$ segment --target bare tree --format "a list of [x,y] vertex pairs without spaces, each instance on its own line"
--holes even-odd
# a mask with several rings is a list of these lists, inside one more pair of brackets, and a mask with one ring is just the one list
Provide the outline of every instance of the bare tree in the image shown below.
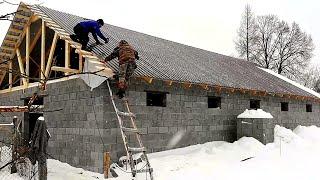
[[277,35],[280,40],[277,47],[277,52],[278,56],[276,64],[276,71],[280,74],[284,74],[291,78],[295,79],[302,74],[302,70],[307,67],[309,63],[312,56],[312,52],[314,48],[311,36],[306,34],[305,32],[302,32],[298,24],[295,23],[294,22],[290,28],[285,22],[281,22],[278,26],[278,30]]
[[317,92],[320,92],[320,68],[314,65],[315,66],[311,66],[304,70],[303,74],[299,79],[299,83],[311,89],[312,89]]
[[246,4],[245,8],[245,12],[243,13],[240,27],[238,30],[238,38],[235,43],[236,44],[236,48],[238,51],[241,57],[245,58],[249,61],[251,59],[250,57],[252,49],[252,47],[254,43],[255,25],[255,18],[250,6]]
[[258,16],[257,18],[257,22],[255,28],[257,29],[257,33],[255,35],[255,43],[253,47],[253,61],[257,63],[259,65],[263,67],[268,69],[272,69],[274,65],[276,57],[276,49],[278,41],[277,37],[276,37],[275,33],[277,29],[278,19],[276,16],[272,15],[268,15],[266,16]]
[[238,33],[237,41],[235,42],[237,51],[242,58],[246,56],[247,60],[255,63],[264,68],[271,69],[280,74],[282,74],[292,79],[297,80],[299,79],[303,72],[302,70],[308,65],[312,56],[312,52],[314,48],[311,36],[301,30],[297,23],[292,23],[291,27],[286,21],[280,21],[278,17],[274,15],[267,15],[254,17],[250,8],[246,6],[245,12],[242,18],[241,24]]

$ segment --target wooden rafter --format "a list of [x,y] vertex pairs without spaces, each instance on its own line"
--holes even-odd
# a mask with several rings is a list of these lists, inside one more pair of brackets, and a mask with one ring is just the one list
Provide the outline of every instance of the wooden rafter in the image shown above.
[[[27,26],[26,29],[26,51],[25,55],[26,53],[25,60],[26,64],[25,69],[27,77],[28,76],[30,75],[29,71],[30,67],[30,61],[29,63],[30,57],[30,26]],[[27,83],[29,83],[29,79],[28,78]]]
[[153,78],[144,76],[142,77],[140,77],[148,83],[151,84],[153,80]]
[[[18,49],[16,49],[16,52],[19,65],[20,73],[21,76],[25,75],[25,72],[21,56],[20,50]],[[25,77],[22,77],[24,87],[25,86],[27,86],[27,82]]]
[[172,86],[173,82],[172,80],[166,80],[164,81],[167,86]]
[[[65,43],[65,69],[69,69],[70,67],[70,47],[68,42],[66,40]],[[65,75],[69,75],[70,73],[69,72],[65,72]]]
[[45,77],[48,78],[49,78],[49,75],[52,64],[54,54],[58,38],[59,38],[57,33],[55,32],[51,47],[48,59],[47,64],[45,71]]
[[41,31],[42,32],[41,39],[41,61],[40,78],[42,82],[45,78],[44,76],[45,68],[45,43],[46,37],[45,39],[46,33],[46,28],[44,20],[42,20]]
[[9,89],[11,90],[13,86],[13,82],[12,71],[13,67],[12,66],[13,62],[12,64],[12,59],[9,63]]
[[83,59],[82,54],[79,54],[79,72],[82,72],[83,70]]

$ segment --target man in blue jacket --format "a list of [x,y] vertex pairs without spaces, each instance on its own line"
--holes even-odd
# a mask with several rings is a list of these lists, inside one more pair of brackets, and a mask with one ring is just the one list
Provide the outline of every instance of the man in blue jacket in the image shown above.
[[73,29],[75,34],[71,35],[70,37],[73,41],[80,42],[78,43],[82,44],[82,49],[85,50],[89,41],[89,36],[88,38],[89,33],[92,33],[97,45],[101,44],[97,36],[97,35],[102,39],[103,39],[105,43],[108,43],[109,39],[107,38],[101,33],[100,28],[104,25],[104,21],[102,19],[98,19],[97,21],[90,20],[88,21],[84,21],[77,24]]

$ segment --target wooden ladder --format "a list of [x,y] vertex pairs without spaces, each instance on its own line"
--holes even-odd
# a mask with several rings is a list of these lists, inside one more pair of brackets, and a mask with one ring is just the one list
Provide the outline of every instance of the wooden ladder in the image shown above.
[[[123,112],[118,109],[115,102],[115,98],[112,91],[110,87],[109,80],[107,80],[107,83],[111,99],[118,121],[124,146],[126,151],[127,157],[127,161],[130,165],[132,177],[132,180],[136,178],[137,173],[149,173],[150,179],[153,180],[153,169],[152,169],[149,161],[147,156],[146,149],[143,145],[141,138],[140,132],[137,127],[135,121],[136,117],[134,113],[131,112],[127,98],[123,98],[121,99],[123,102],[127,112]],[[137,164],[133,156],[134,153],[142,153],[142,157],[145,161],[146,163],[142,168],[138,169],[136,165]],[[129,144],[127,136],[129,134],[135,134],[135,136],[134,136],[138,143],[138,147],[130,147]],[[122,121],[126,118],[130,119],[129,123],[131,124],[131,127],[124,127],[124,122]]]

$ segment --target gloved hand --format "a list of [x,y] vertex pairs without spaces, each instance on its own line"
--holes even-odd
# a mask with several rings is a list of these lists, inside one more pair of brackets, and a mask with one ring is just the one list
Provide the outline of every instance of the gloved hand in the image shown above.
[[106,38],[105,43],[106,45],[109,41],[109,38]]
[[107,62],[111,60],[110,56],[108,56],[105,58],[105,62]]

